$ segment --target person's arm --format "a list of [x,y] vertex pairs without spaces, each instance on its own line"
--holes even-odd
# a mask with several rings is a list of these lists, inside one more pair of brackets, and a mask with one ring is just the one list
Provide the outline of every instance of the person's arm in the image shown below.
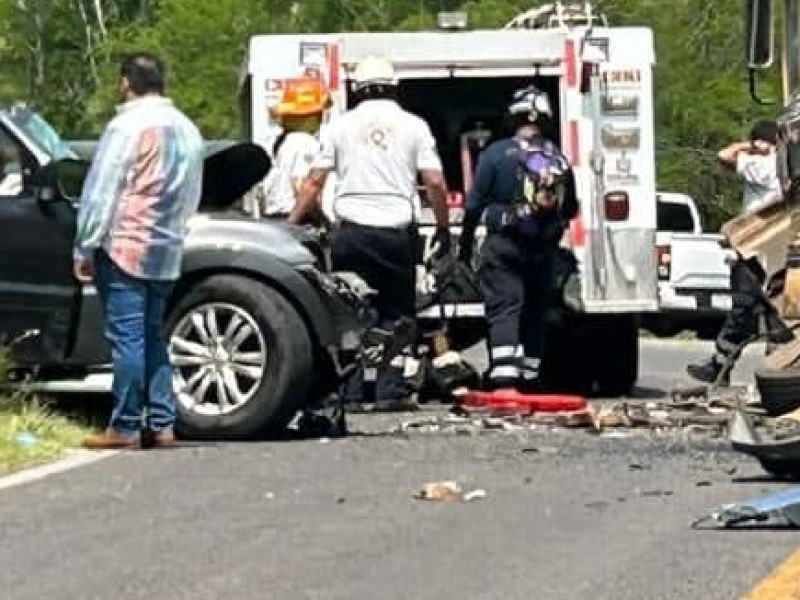
[[331,127],[327,132],[323,132],[320,137],[320,148],[311,164],[311,168],[296,192],[296,203],[288,218],[288,223],[298,225],[310,220],[318,219],[322,211],[320,203],[322,191],[329,173],[336,169],[336,147]]
[[752,146],[751,142],[748,141],[744,142],[735,142],[724,148],[718,152],[718,160],[726,167],[731,170],[736,170],[739,157],[742,153],[747,153],[751,150]]
[[299,195],[303,184],[310,172],[315,159],[320,150],[319,144],[316,139],[304,136],[302,143],[295,151],[288,166],[292,190],[296,199]]
[[288,218],[288,223],[297,225],[302,224],[309,220],[314,220],[318,219],[321,212],[321,208],[319,200],[330,170],[319,168],[312,168],[308,176],[303,182],[298,192],[296,203]]
[[467,263],[471,262],[475,233],[478,225],[491,196],[491,191],[494,181],[495,173],[494,164],[489,149],[485,149],[479,156],[473,185],[468,194],[465,208],[465,212],[462,224],[462,231],[459,242],[459,251],[458,256],[461,261]]
[[427,197],[432,207],[434,214],[437,229],[449,229],[449,212],[447,204],[447,186],[443,172],[439,170],[427,169],[423,169],[420,171],[423,184],[427,192]]
[[110,229],[115,207],[124,184],[131,158],[134,141],[131,135],[112,125],[103,133],[83,187],[78,209],[76,235],[74,243],[74,256],[76,260],[89,261],[94,250],[99,247]]
[[419,141],[416,150],[415,165],[421,176],[422,182],[426,189],[428,201],[432,207],[436,224],[436,232],[434,236],[434,244],[438,244],[437,255],[442,256],[450,252],[451,240],[449,225],[449,212],[447,204],[447,186],[440,157],[436,148],[436,141],[427,123],[420,121]]

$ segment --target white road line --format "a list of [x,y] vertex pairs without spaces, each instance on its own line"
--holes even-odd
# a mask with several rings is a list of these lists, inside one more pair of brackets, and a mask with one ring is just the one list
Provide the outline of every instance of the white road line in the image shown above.
[[87,465],[117,454],[121,451],[116,450],[100,451],[77,450],[70,453],[64,458],[51,463],[32,468],[19,471],[0,478],[0,490],[25,484],[40,480],[52,475]]

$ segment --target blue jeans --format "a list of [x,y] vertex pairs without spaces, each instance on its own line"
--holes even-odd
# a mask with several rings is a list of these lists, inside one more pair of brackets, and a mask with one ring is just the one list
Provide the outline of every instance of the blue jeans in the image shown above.
[[135,278],[122,271],[103,250],[96,252],[94,258],[95,282],[105,315],[105,335],[111,345],[113,365],[113,393],[115,404],[110,421],[110,427],[123,434],[128,435],[138,432],[143,424],[156,431],[173,426],[176,414],[176,401],[173,385],[173,371],[169,358],[166,342],[162,335],[162,327],[167,299],[173,287],[173,282]]

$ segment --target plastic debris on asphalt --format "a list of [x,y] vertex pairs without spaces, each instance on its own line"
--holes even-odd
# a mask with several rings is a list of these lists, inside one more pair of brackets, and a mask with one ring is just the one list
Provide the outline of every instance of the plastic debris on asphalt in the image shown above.
[[707,439],[723,439],[736,430],[737,415],[744,413],[760,431],[768,432],[771,439],[788,439],[800,457],[800,411],[779,417],[768,417],[759,404],[757,396],[752,386],[733,386],[714,390],[700,387],[675,391],[658,400],[589,400],[583,410],[548,412],[521,409],[519,405],[505,407],[500,405],[468,406],[456,400],[448,412],[421,411],[398,422],[383,423],[373,434],[406,436],[416,434],[472,436],[505,434],[522,435],[533,432],[579,429],[606,439],[622,439],[645,435],[682,435],[689,441]]
[[419,500],[445,502],[468,502],[487,497],[486,491],[480,488],[465,492],[457,482],[451,481],[445,481],[441,482],[432,482],[423,484],[422,489],[413,497]]
[[731,527],[738,524],[754,521],[763,523],[770,521],[781,520],[795,527],[800,527],[800,487],[793,487],[786,490],[742,502],[723,505],[713,510],[710,514],[699,519],[691,524],[692,528],[699,528],[701,524],[710,523],[723,527]]
[[721,436],[726,432],[735,406],[742,401],[742,391],[729,389],[725,394],[710,398],[692,397],[673,397],[658,401],[590,401],[583,410],[549,412],[521,411],[518,406],[505,408],[499,405],[479,406],[465,406],[457,403],[448,414],[424,414],[404,421],[393,429],[393,433],[432,433],[470,435],[478,435],[490,432],[512,432],[553,429],[584,429],[608,438],[629,437],[637,430],[647,431],[682,430],[706,433],[713,436]]

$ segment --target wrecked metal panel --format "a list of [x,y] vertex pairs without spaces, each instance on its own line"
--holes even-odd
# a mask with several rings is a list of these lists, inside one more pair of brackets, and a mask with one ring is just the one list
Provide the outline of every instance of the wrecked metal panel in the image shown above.
[[765,521],[776,517],[783,518],[796,527],[800,526],[800,487],[794,487],[783,491],[742,502],[724,505],[715,509],[708,515],[697,521],[692,525],[696,526],[704,522],[711,521],[723,526],[729,526],[750,521]]
[[785,267],[787,249],[797,230],[792,224],[792,213],[800,211],[800,208],[789,209],[785,203],[780,201],[765,206],[756,211],[735,217],[724,224],[721,231],[725,235],[732,247],[746,259],[756,257],[769,278]]

